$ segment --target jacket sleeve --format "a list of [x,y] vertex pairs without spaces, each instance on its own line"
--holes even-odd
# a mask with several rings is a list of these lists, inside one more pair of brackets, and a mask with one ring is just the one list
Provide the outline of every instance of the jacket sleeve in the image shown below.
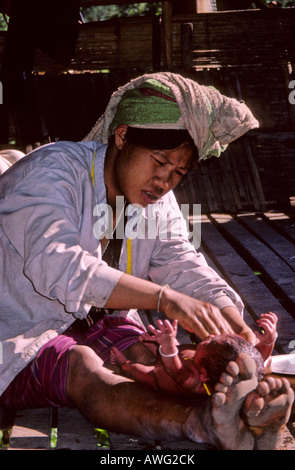
[[[160,211],[158,226],[159,228],[150,264],[149,275],[152,280],[160,284],[169,284],[171,288],[177,290],[206,302],[210,302],[220,309],[230,306],[235,306],[242,315],[244,307],[243,303],[240,297],[217,272],[208,265],[203,255],[197,251],[193,245],[189,240],[188,235],[187,224],[175,199],[174,195],[170,193],[165,202],[167,210]],[[167,235],[161,236],[161,223],[164,224]]]
[[47,166],[40,164],[18,182],[14,189],[5,196],[5,211],[1,216],[1,223],[3,231],[18,252],[23,261],[23,273],[31,282],[35,291],[41,295],[51,300],[57,300],[64,305],[66,312],[76,313],[81,318],[86,315],[91,305],[103,307],[106,303],[122,273],[110,267],[102,260],[99,242],[92,235],[93,223],[92,217],[93,197],[91,183],[87,171],[75,174],[53,164]]

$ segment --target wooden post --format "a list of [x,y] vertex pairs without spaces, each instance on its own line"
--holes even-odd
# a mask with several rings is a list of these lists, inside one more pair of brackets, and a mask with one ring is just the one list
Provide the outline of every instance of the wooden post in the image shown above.
[[171,2],[165,1],[162,4],[163,31],[163,58],[164,68],[169,71],[172,71],[173,67],[173,57],[172,34],[172,9]]
[[183,0],[179,1],[172,1],[172,8],[173,14],[193,14],[197,13],[197,4],[198,0]]
[[193,52],[192,48],[193,30],[193,24],[191,23],[185,23],[181,24],[181,47],[182,59],[182,63],[184,70],[189,70],[192,68],[193,64]]
[[154,15],[153,20],[153,29],[152,48],[153,70],[155,72],[160,70],[161,64],[161,48],[162,50],[161,43],[161,25],[160,16]]

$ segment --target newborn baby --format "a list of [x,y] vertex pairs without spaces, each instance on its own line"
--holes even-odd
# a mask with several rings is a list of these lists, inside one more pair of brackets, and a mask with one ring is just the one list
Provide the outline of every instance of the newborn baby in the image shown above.
[[152,335],[148,333],[141,335],[140,341],[155,354],[155,365],[148,366],[128,360],[117,348],[113,348],[111,354],[111,363],[120,367],[122,373],[133,380],[140,382],[152,388],[172,394],[191,397],[197,394],[211,394],[214,387],[230,361],[234,361],[240,353],[246,353],[255,360],[258,380],[262,379],[264,372],[264,361],[271,355],[277,334],[276,329],[277,318],[275,314],[269,313],[261,316],[257,323],[265,331],[257,334],[259,341],[255,347],[247,341],[236,334],[225,334],[217,336],[209,336],[198,344],[179,344],[176,338],[178,324],[176,319],[171,323],[168,319],[158,321],[158,329],[151,325],[147,326]]

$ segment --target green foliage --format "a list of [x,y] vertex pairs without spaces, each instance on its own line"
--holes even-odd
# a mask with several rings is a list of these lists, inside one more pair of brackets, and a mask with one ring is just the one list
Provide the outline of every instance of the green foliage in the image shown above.
[[108,431],[98,428],[96,428],[94,429],[97,442],[97,446],[100,448],[110,448],[110,443]]
[[50,447],[51,449],[55,449],[57,445],[58,433],[58,429],[56,428],[51,428],[50,441]]
[[[138,3],[126,5],[95,6],[87,8],[81,8],[81,12],[85,22],[100,21],[115,18],[135,16],[160,15],[162,12],[161,2],[156,2],[152,3]],[[282,8],[295,6],[295,0],[276,0],[277,6]],[[268,5],[274,2],[271,0],[258,0],[255,2],[249,1],[249,8],[254,5],[257,9],[261,5]],[[8,29],[8,26],[2,13],[0,13],[0,31],[4,31]]]
[[154,2],[156,3],[138,3],[127,5],[96,6],[80,9],[85,22],[98,21],[107,20],[107,19],[124,17],[137,16],[157,15],[161,14],[161,3]]
[[8,29],[8,26],[6,22],[2,13],[0,13],[0,31],[4,31]]

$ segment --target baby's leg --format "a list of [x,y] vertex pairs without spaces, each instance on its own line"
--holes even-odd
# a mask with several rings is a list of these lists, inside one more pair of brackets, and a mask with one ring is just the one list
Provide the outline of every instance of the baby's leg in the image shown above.
[[141,364],[130,360],[127,360],[123,353],[119,351],[116,347],[113,347],[110,354],[110,363],[119,366],[121,370],[127,377],[132,379],[143,384],[158,390],[154,376],[154,366],[150,366]]
[[288,380],[270,377],[266,377],[263,381],[259,383],[257,389],[248,396],[243,407],[243,411],[245,415],[246,422],[250,426],[255,438],[255,448],[261,450],[271,450],[277,448],[280,440],[283,427],[287,423],[290,416],[292,405],[294,401],[294,393]]

